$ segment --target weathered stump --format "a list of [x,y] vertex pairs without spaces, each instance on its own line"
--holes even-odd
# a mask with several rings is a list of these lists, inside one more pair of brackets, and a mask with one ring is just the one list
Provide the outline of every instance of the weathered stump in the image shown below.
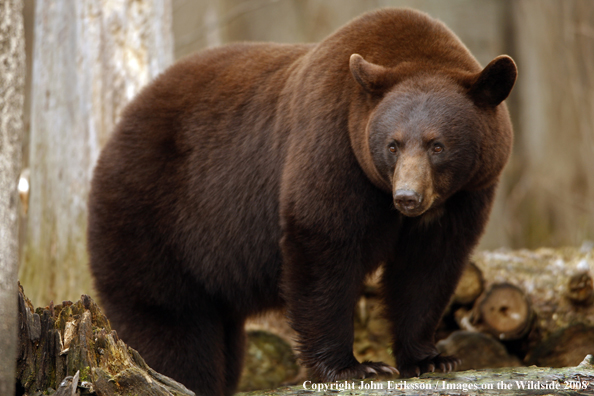
[[34,312],[31,302],[25,297],[22,286],[19,285],[19,338],[17,360],[17,390],[19,394],[35,395],[46,394],[54,394],[58,395],[93,394],[100,396],[132,395],[187,396],[195,395],[181,384],[156,372],[147,365],[139,354],[120,340],[107,319],[89,296],[84,295],[75,303],[69,302],[38,309]]

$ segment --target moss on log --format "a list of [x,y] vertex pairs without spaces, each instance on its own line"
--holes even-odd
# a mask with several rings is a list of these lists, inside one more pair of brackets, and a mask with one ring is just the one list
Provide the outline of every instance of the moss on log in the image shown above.
[[290,345],[285,340],[278,336],[265,331],[250,331],[247,333],[246,352],[244,367],[238,389],[246,391],[250,390],[274,388],[286,383],[295,383],[295,377],[299,374],[300,368]]

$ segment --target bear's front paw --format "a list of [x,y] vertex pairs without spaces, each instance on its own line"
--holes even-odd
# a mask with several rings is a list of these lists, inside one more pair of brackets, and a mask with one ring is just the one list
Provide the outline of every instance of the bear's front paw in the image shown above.
[[461,364],[461,360],[453,356],[445,356],[437,355],[437,356],[419,361],[413,364],[398,365],[402,377],[405,378],[419,376],[424,373],[439,370],[445,373],[455,371]]
[[330,382],[353,379],[361,379],[379,376],[389,376],[398,375],[399,371],[393,367],[381,362],[375,362],[367,361],[339,370],[326,370],[326,372],[321,375],[323,382]]

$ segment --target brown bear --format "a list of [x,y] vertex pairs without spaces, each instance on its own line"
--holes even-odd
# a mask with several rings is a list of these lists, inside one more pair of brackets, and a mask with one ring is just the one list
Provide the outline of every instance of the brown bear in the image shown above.
[[298,334],[300,360],[310,371],[312,380],[330,381],[396,373],[396,369],[379,362],[358,362],[353,355],[353,312],[365,277],[384,262],[383,289],[387,317],[392,324],[393,349],[401,376],[414,376],[427,371],[455,369],[457,358],[439,355],[434,345],[434,332],[462,270],[485,227],[499,177],[511,150],[512,129],[504,101],[515,83],[516,66],[509,56],[499,56],[483,69],[457,37],[440,22],[414,10],[384,9],[363,14],[317,45],[236,44],[203,51],[178,62],[147,87],[131,102],[97,162],[89,202],[88,246],[95,285],[107,313],[122,339],[138,350],[150,366],[205,396],[233,394],[242,368],[245,319],[266,310],[286,307],[289,321]]

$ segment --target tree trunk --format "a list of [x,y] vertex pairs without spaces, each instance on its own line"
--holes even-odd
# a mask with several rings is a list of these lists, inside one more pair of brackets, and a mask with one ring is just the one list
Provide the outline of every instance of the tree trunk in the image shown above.
[[21,281],[30,292],[33,302],[38,305],[50,300],[65,299],[76,300],[80,294],[91,292],[91,282],[87,264],[86,243],[87,195],[93,169],[101,148],[108,138],[125,104],[147,83],[172,62],[171,0],[80,1],[44,0],[37,3],[33,72],[30,150],[30,198],[27,225],[27,240],[24,247],[20,276]]
[[505,205],[506,227],[514,247],[524,247],[576,245],[594,237],[594,94],[594,74],[591,69],[594,62],[594,2],[590,0],[519,0],[512,3],[519,76],[517,86],[519,113],[515,146],[516,155],[512,156],[511,169],[515,170],[516,183],[508,194]]
[[0,352],[0,395],[14,395],[14,376],[16,349],[16,330],[17,306],[15,298],[17,287],[18,249],[18,206],[17,183],[20,171],[21,147],[21,136],[23,128],[23,115],[25,68],[25,54],[24,29],[22,13],[23,5],[22,0],[9,0],[0,2],[0,64],[2,68],[0,75]]

